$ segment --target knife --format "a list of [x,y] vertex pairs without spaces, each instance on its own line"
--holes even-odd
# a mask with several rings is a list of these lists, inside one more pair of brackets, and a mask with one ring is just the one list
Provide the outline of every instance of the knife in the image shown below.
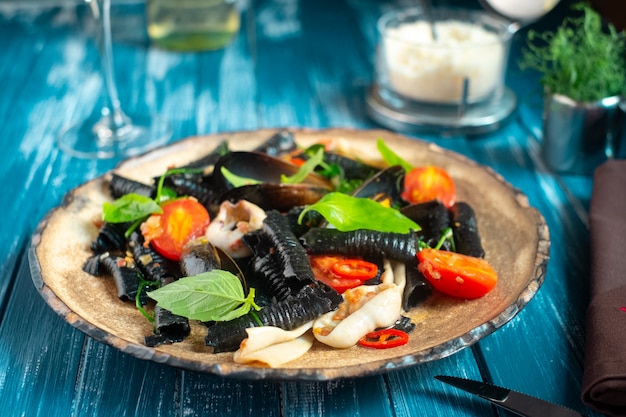
[[458,377],[437,375],[436,379],[487,400],[496,405],[512,412],[518,415],[528,417],[584,417],[582,414],[570,409],[544,400],[501,387],[486,383]]

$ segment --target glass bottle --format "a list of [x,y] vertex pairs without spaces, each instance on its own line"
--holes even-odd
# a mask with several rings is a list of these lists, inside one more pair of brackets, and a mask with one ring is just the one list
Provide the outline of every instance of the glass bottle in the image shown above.
[[148,34],[154,44],[165,49],[181,51],[215,50],[226,46],[240,29],[240,13],[236,0],[146,0]]

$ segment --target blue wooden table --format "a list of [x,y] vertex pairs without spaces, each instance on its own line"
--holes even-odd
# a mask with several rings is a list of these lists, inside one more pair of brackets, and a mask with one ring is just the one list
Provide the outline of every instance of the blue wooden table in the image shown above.
[[[0,3],[0,181],[3,199],[0,231],[0,415],[5,416],[377,416],[477,416],[500,415],[491,406],[432,379],[434,375],[445,374],[484,379],[594,415],[580,403],[584,350],[584,316],[588,299],[589,249],[587,221],[592,177],[555,175],[546,169],[537,151],[541,133],[541,88],[536,74],[519,71],[515,59],[523,32],[517,35],[506,82],[519,98],[519,108],[511,121],[495,132],[477,137],[413,134],[460,153],[490,167],[523,192],[546,219],[553,244],[545,283],[531,302],[511,322],[473,346],[445,359],[379,375],[322,382],[296,382],[246,381],[187,371],[134,358],[93,340],[66,323],[49,308],[32,284],[27,255],[31,236],[41,218],[72,188],[113,168],[120,160],[88,160],[69,157],[57,148],[54,137],[66,124],[84,119],[101,105],[102,85],[91,17],[85,5],[18,2]],[[170,119],[174,132],[171,142],[193,135],[274,127],[329,127],[380,128],[367,116],[364,95],[372,80],[376,38],[375,21],[383,12],[405,2],[366,0],[250,0],[244,10],[241,32],[230,46],[218,52],[180,53],[159,50],[146,43],[143,4],[114,4],[113,12],[115,66],[122,104],[125,110],[158,113]]]

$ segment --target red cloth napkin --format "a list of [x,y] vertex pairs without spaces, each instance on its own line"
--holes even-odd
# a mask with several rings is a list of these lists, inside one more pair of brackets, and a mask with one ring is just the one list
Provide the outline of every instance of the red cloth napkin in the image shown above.
[[590,302],[586,315],[586,335],[585,364],[582,385],[582,401],[593,409],[609,416],[626,416],[626,160],[609,160],[596,169],[590,209],[591,278],[590,285]]

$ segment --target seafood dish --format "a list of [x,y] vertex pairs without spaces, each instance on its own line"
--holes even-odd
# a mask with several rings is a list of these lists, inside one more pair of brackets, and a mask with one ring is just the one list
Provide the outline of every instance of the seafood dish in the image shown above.
[[513,318],[534,295],[542,284],[549,255],[549,233],[542,217],[519,192],[491,170],[433,145],[388,132],[335,129],[325,131],[280,129],[190,138],[121,163],[115,170],[70,192],[61,207],[49,212],[34,235],[31,256],[33,280],[46,302],[71,324],[91,336],[132,355],[189,369],[247,378],[322,379],[370,374],[446,357],[488,335]]

